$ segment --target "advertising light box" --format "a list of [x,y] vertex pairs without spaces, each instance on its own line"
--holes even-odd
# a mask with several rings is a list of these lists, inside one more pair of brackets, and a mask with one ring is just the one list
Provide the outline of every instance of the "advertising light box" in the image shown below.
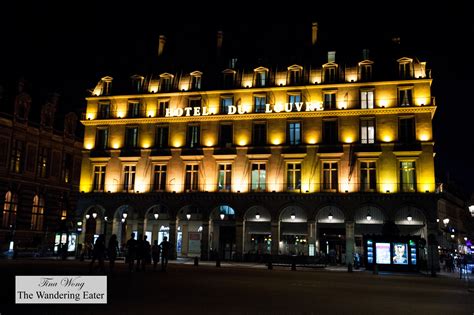
[[393,262],[394,264],[398,264],[407,265],[408,263],[408,248],[407,244],[403,243],[393,243]]
[[391,263],[390,254],[390,243],[376,243],[376,263],[379,264],[389,264]]

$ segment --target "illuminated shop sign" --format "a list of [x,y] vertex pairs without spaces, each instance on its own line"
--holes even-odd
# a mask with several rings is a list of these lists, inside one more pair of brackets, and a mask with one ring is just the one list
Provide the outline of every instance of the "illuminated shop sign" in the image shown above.
[[[300,112],[305,111],[307,112],[323,110],[322,103],[302,102],[296,103],[287,103],[271,105],[272,104],[265,104],[265,113],[295,112]],[[184,108],[166,109],[165,117],[196,116],[204,116],[216,114],[207,107],[186,107]],[[251,113],[251,106],[247,105],[228,105],[227,108],[227,115],[244,114]]]

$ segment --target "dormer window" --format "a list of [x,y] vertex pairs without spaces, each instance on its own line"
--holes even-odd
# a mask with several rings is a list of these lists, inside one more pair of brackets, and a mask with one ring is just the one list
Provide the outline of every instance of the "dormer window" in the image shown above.
[[302,73],[303,67],[302,67],[298,65],[293,65],[289,67],[288,68],[288,77],[287,79],[288,85],[300,85],[302,82]]
[[112,79],[113,81],[112,77],[106,76],[108,77],[104,77],[101,79],[102,83],[102,95],[110,95],[111,91]]
[[399,75],[400,79],[409,79],[413,78],[413,59],[405,57],[401,58],[396,61],[399,63]]
[[268,69],[263,67],[259,67],[259,68],[254,69],[255,75],[255,82],[254,86],[259,87],[263,87],[268,85]]
[[193,90],[200,90],[201,88],[201,84],[202,72],[199,71],[195,71],[190,74],[191,76],[191,84],[190,89]]
[[324,65],[323,66],[323,82],[326,83],[335,83],[336,81],[337,75],[336,77],[337,69],[337,65],[334,63],[329,63]]
[[171,91],[172,87],[172,81],[174,77],[174,76],[168,73],[164,73],[160,75],[160,91],[162,92],[166,92]]
[[132,90],[137,93],[139,93],[142,91],[143,87],[144,78],[143,76],[135,75],[131,77],[132,83]]
[[226,88],[231,88],[235,87],[235,79],[236,71],[231,69],[227,69],[223,71],[223,87]]
[[372,79],[372,72],[373,62],[368,60],[363,60],[365,61],[359,62],[358,73],[358,77],[359,81],[371,81]]

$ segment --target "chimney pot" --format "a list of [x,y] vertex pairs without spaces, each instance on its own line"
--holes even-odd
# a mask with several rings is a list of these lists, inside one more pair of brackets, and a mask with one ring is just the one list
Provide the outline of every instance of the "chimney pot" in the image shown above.
[[159,38],[158,52],[158,56],[161,56],[163,52],[165,44],[166,44],[166,37],[164,35],[160,35]]
[[312,25],[312,45],[316,45],[315,44],[317,41],[318,25],[318,23],[317,22],[313,22]]
[[217,34],[217,54],[220,55],[223,42],[223,31],[218,31]]

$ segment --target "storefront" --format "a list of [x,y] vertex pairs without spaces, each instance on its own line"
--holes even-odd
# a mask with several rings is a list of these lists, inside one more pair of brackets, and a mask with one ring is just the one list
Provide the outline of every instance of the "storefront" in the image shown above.
[[373,269],[376,265],[379,270],[404,271],[417,271],[420,269],[421,247],[421,239],[417,236],[411,236],[389,237],[378,235],[364,235],[364,246],[366,254],[364,258],[366,269]]

